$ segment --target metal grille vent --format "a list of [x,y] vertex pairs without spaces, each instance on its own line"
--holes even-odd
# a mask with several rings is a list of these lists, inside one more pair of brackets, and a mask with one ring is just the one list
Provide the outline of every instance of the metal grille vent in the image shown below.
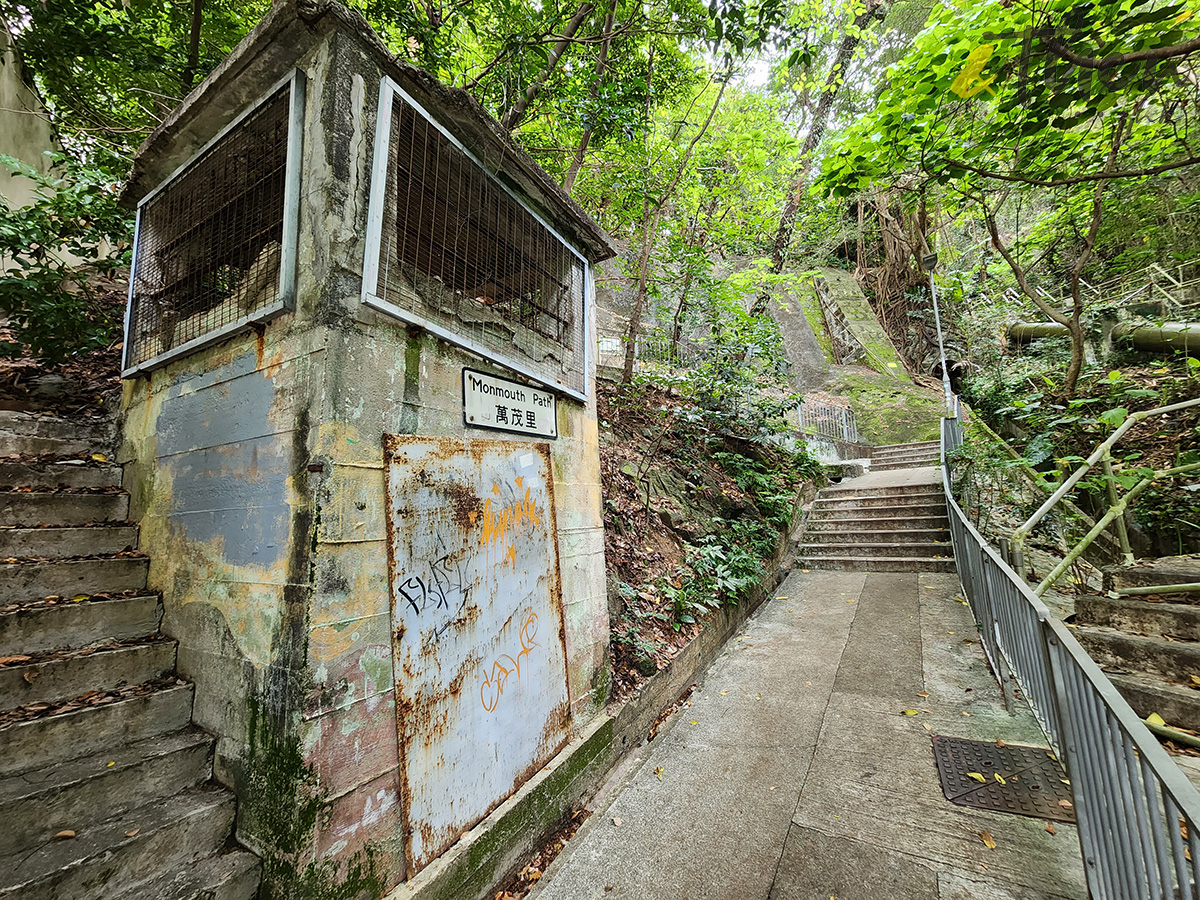
[[144,368],[192,342],[219,334],[282,309],[281,274],[284,257],[284,222],[292,83],[288,83],[242,118],[146,200],[139,210],[126,343],[126,370]]
[[585,391],[585,262],[542,222],[411,103],[395,91],[391,107],[387,170],[375,295],[408,321],[431,325],[449,339],[489,351],[488,355],[544,382],[581,394]]

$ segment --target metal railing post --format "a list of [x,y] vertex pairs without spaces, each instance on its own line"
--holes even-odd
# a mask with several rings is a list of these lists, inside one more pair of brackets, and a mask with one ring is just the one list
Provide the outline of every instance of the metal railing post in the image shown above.
[[[1110,509],[1116,506],[1118,502],[1116,487],[1116,482],[1111,460],[1111,452],[1106,451],[1102,459],[1102,463],[1106,486],[1106,490]],[[1122,553],[1122,564],[1126,566],[1132,565],[1134,561],[1125,520],[1123,513],[1114,518]]]

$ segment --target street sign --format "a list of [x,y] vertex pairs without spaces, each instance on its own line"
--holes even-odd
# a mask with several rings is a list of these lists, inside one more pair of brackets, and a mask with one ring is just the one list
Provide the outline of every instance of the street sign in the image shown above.
[[520,383],[497,377],[464,367],[462,371],[464,424],[471,427],[489,429],[553,439],[557,438],[557,412],[555,395]]

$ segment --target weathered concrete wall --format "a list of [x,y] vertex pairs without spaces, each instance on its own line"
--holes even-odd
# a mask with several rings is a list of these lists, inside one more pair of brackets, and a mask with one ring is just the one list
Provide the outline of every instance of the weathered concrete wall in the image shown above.
[[[261,336],[245,335],[187,357],[125,387],[127,476],[142,523],[141,546],[153,554],[150,583],[164,594],[164,630],[180,640],[180,671],[197,683],[196,721],[218,735],[217,776],[239,789],[239,835],[267,858],[267,879],[315,887],[348,873],[367,895],[405,880],[395,686],[393,666],[382,440],[385,433],[468,436],[462,418],[461,367],[507,373],[359,304],[381,62],[357,36],[334,31],[298,61],[308,80],[296,311],[269,323]],[[607,700],[603,661],[608,642],[597,425],[592,378],[588,404],[558,400],[558,439],[551,444],[569,693],[575,732],[583,728]],[[512,435],[471,429],[472,439],[512,439]]]
[[869,302],[851,273],[841,269],[821,269],[820,274],[830,298],[841,312],[854,341],[864,349],[865,357],[860,363],[902,382],[910,383],[911,379],[890,340],[880,324]]
[[[48,117],[39,97],[23,80],[19,58],[13,49],[7,29],[0,27],[0,105],[4,123],[0,130],[0,153],[14,157],[45,173],[49,167],[44,152],[59,149]],[[7,167],[0,167],[0,193],[13,208],[27,205],[33,201],[37,185],[29,179],[12,176]]]

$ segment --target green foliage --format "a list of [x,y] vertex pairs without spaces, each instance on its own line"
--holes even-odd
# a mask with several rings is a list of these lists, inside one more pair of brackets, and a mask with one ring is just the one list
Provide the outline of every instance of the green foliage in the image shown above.
[[119,310],[101,302],[92,279],[129,264],[132,217],[116,203],[117,188],[100,169],[82,166],[62,156],[55,157],[54,175],[46,175],[10,157],[0,155],[0,161],[14,173],[39,185],[32,205],[14,209],[0,204],[0,258],[7,268],[0,275],[0,312],[7,316],[15,340],[0,342],[0,353],[12,356],[24,352],[57,362],[73,353],[109,345],[119,321]]
[[758,582],[763,573],[761,561],[750,551],[736,544],[728,544],[715,536],[709,536],[698,545],[689,548],[686,568],[679,571],[662,585],[664,595],[672,605],[675,615],[673,627],[677,628],[696,621],[696,616],[718,608],[723,602],[734,606],[742,591]]

